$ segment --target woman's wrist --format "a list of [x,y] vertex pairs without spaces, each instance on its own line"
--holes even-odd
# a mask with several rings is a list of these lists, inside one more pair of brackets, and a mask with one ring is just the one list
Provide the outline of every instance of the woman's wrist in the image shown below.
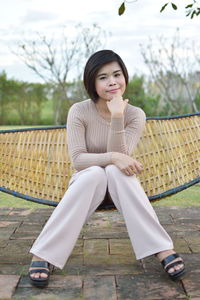
[[115,164],[116,160],[118,156],[118,152],[112,152],[111,156],[111,160],[112,164]]
[[118,113],[111,114],[111,118],[119,118],[123,117],[123,113],[120,112]]

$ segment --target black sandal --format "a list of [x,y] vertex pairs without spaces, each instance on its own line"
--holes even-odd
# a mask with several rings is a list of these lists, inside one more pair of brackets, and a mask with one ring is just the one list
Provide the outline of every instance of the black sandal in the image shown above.
[[[183,276],[185,273],[185,267],[183,259],[177,254],[175,253],[173,254],[168,256],[164,259],[161,262],[162,265],[164,269],[172,280],[180,280]],[[171,273],[168,272],[169,269],[175,267],[173,266],[181,265],[179,264],[183,264],[183,266],[182,268]],[[180,258],[180,260],[174,262],[173,261],[178,258]],[[172,262],[171,264],[168,263]]]
[[[35,269],[29,270],[29,277],[30,281],[33,286],[42,288],[47,286],[49,282],[49,277],[50,273],[49,269],[50,265],[48,262],[44,261],[32,261],[30,268],[32,267],[36,267],[38,269]],[[47,278],[36,278],[30,277],[32,276],[30,275],[35,273],[44,273],[48,275]],[[46,268],[48,269],[43,269]]]

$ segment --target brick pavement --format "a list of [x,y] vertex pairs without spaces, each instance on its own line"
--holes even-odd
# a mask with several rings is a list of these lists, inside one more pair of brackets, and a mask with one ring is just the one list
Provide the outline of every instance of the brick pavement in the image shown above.
[[49,287],[44,289],[33,288],[29,283],[27,272],[31,258],[29,251],[32,244],[51,213],[53,208],[26,209],[0,208],[0,299],[67,299],[76,300],[80,299],[93,300],[128,300],[135,299],[139,300],[184,299],[190,299],[195,300],[200,299],[200,207],[155,207],[160,221],[173,239],[176,250],[184,257],[188,272],[184,279],[177,283],[170,281],[155,257],[151,257],[136,262],[123,220],[116,210],[96,212],[83,229],[72,254],[63,270],[56,269],[51,276]]

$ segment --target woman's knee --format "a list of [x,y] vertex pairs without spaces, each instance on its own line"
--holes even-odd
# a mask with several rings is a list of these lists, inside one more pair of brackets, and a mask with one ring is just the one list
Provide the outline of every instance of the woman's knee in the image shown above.
[[107,179],[106,174],[104,168],[97,166],[93,166],[88,168],[89,173],[88,174],[92,182],[94,181],[97,182],[107,183]]
[[98,184],[107,185],[107,177],[104,169],[98,166],[92,166],[78,172],[74,174],[70,180],[69,185],[70,186],[73,184],[71,183],[78,182],[80,185],[80,182],[83,182],[85,184]]
[[110,174],[112,176],[116,173],[122,173],[119,169],[119,168],[112,164],[107,166],[106,165],[105,171],[108,177]]

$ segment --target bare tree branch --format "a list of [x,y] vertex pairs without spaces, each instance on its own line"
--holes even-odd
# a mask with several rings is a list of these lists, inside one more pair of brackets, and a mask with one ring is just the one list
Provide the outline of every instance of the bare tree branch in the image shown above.
[[163,100],[169,107],[169,114],[173,113],[178,110],[182,110],[185,104],[194,112],[198,111],[195,101],[200,91],[200,87],[196,83],[196,75],[195,69],[198,70],[199,63],[197,55],[194,55],[194,44],[193,46],[189,43],[181,39],[179,29],[177,29],[175,34],[170,43],[166,38],[160,37],[154,42],[151,38],[147,47],[141,46],[141,53],[145,62],[149,69],[153,82],[157,87]]
[[83,64],[85,63],[85,59],[105,44],[106,36],[107,35],[101,27],[95,24],[90,28],[84,28],[80,23],[76,27],[76,34],[70,39],[70,32],[66,27],[62,29],[60,38],[52,36],[49,38],[43,34],[37,32],[34,41],[24,37],[23,42],[20,41],[17,46],[17,50],[11,51],[20,58],[26,65],[30,69],[45,82],[53,84],[60,93],[60,99],[56,105],[55,116],[55,123],[58,124],[63,102],[67,103],[67,107],[69,108],[71,104],[67,94],[67,82],[69,73],[76,69],[75,76],[80,79],[80,75],[83,70]]

